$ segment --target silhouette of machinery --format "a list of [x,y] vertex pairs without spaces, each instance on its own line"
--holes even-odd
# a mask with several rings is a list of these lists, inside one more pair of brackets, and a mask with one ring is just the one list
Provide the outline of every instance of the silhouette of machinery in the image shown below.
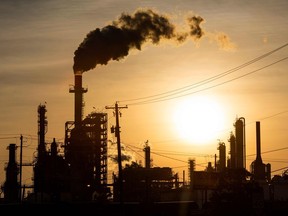
[[88,90],[82,87],[82,73],[75,73],[75,85],[69,89],[69,93],[74,93],[75,111],[74,121],[67,121],[65,124],[65,138],[62,155],[57,151],[58,147],[55,138],[51,144],[50,151],[47,150],[47,145],[45,142],[45,134],[47,131],[46,109],[45,105],[39,105],[38,112],[38,134],[39,138],[38,151],[38,156],[36,159],[34,170],[34,192],[38,200],[42,201],[47,199],[53,201],[69,199],[75,201],[88,201],[106,198],[110,193],[107,183],[107,113],[97,112],[93,112],[89,114],[83,119],[83,110],[84,106],[83,99],[83,93],[86,93]]

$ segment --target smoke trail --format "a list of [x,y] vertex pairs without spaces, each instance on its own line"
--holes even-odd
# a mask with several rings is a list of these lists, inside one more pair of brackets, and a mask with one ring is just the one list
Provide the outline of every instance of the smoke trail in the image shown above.
[[86,37],[74,53],[74,63],[73,68],[74,72],[84,72],[95,68],[97,64],[106,65],[111,60],[115,60],[119,61],[129,54],[129,49],[136,49],[141,50],[142,45],[147,42],[150,42],[157,45],[162,39],[175,40],[179,42],[184,42],[189,36],[195,39],[199,39],[204,35],[200,25],[203,20],[200,16],[194,16],[189,18],[188,21],[190,28],[190,32],[176,32],[175,25],[169,21],[168,17],[158,14],[150,9],[142,10],[138,10],[133,14],[131,15],[123,13],[118,20],[112,22],[112,24],[102,28],[102,29],[97,28],[93,31],[89,32]]
[[[135,160],[135,155],[129,150],[125,144],[121,143],[121,160],[124,164],[129,162]],[[118,154],[116,153],[117,151],[117,143],[110,140],[110,147],[112,152],[116,152],[111,154],[110,153],[109,158],[110,160],[115,163],[118,163]]]

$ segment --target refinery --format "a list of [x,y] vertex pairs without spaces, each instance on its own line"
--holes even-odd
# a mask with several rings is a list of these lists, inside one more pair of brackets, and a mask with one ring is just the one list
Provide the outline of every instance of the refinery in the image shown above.
[[[105,65],[111,60],[119,60],[128,55],[130,48],[141,50],[141,45],[147,41],[157,44],[161,38],[182,41],[190,36],[196,40],[202,37],[203,31],[199,25],[204,19],[199,16],[194,16],[189,19],[189,31],[182,35],[176,34],[174,27],[167,19],[156,14],[151,10],[137,12],[136,16],[123,15],[120,20],[111,25],[90,32],[74,53],[74,84],[68,91],[74,95],[74,120],[65,122],[64,142],[60,144],[54,139],[52,143],[48,143],[45,137],[47,130],[46,104],[40,104],[37,109],[38,119],[38,140],[36,152],[31,165],[33,170],[33,185],[26,185],[22,183],[23,169],[22,136],[20,147],[13,143],[7,143],[9,154],[5,168],[5,180],[1,186],[1,193],[0,208],[3,212],[27,214],[31,215],[65,213],[82,215],[159,216],[188,216],[197,215],[218,216],[231,215],[235,216],[278,215],[288,210],[288,170],[281,175],[271,176],[271,164],[263,162],[261,154],[261,128],[260,121],[256,121],[255,127],[256,141],[255,145],[256,157],[251,164],[246,164],[246,126],[245,117],[237,117],[233,123],[234,129],[229,138],[229,146],[219,140],[214,162],[208,162],[203,170],[195,170],[195,159],[187,159],[188,173],[188,180],[181,181],[180,175],[169,166],[157,167],[151,163],[151,147],[148,141],[143,148],[145,161],[143,165],[133,160],[129,165],[123,166],[122,144],[120,139],[119,110],[127,107],[116,104],[105,109],[113,109],[116,119],[116,125],[108,128],[108,113],[93,111],[84,117],[84,95],[89,90],[82,85],[82,77],[85,71],[95,68],[97,64]],[[117,171],[108,177],[108,134],[109,130],[114,133],[117,141]],[[15,156],[19,154],[20,160]],[[112,182],[107,180],[112,178]],[[28,188],[31,192],[27,193]]]
[[[93,211],[97,215],[112,214],[131,215],[222,215],[271,215],[277,211],[287,210],[288,190],[288,176],[286,172],[281,176],[271,176],[271,165],[263,163],[261,156],[261,134],[260,121],[256,121],[256,158],[247,168],[246,161],[246,142],[245,121],[244,117],[237,118],[234,123],[235,130],[230,134],[229,143],[229,149],[224,142],[219,142],[214,164],[209,162],[203,171],[195,171],[195,160],[187,160],[189,171],[188,183],[179,181],[179,173],[174,174],[171,167],[154,167],[151,163],[151,148],[148,143],[144,146],[145,162],[144,166],[133,161],[130,166],[122,167],[120,132],[118,114],[121,107],[116,103],[114,107],[105,107],[109,109],[113,109],[116,115],[116,126],[109,128],[115,135],[117,139],[118,159],[117,157],[118,173],[113,173],[113,182],[108,184],[108,150],[107,145],[108,141],[108,114],[104,112],[92,112],[83,118],[83,111],[84,107],[83,98],[88,89],[82,86],[82,73],[74,73],[74,86],[70,88],[69,92],[74,94],[74,121],[66,121],[65,126],[65,139],[64,144],[60,146],[55,140],[48,146],[45,137],[47,129],[46,105],[39,104],[38,109],[38,142],[37,153],[33,164],[33,185],[31,194],[24,193],[28,186],[22,185],[22,160],[16,160],[16,144],[8,145],[9,155],[5,169],[6,178],[1,188],[5,197],[1,199],[1,208],[11,211],[20,209],[31,213],[31,209],[37,209],[49,212],[54,205],[63,207],[63,211],[81,212],[83,216]],[[60,147],[63,154],[59,154]]]

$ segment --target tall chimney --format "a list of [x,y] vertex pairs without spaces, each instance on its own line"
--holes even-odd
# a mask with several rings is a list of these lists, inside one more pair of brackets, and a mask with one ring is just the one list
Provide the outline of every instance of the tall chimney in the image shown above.
[[258,120],[256,123],[256,157],[255,161],[252,162],[251,167],[251,172],[253,175],[254,180],[260,181],[264,181],[270,178],[270,171],[269,174],[266,170],[266,166],[267,165],[263,164],[261,156],[261,150],[260,131],[260,123]]
[[38,143],[38,160],[42,160],[44,157],[46,153],[45,136],[45,135],[47,131],[47,124],[48,124],[46,115],[45,115],[47,111],[45,105],[41,105],[41,103],[38,107],[38,138],[39,136]]
[[145,143],[144,151],[145,153],[145,168],[151,168],[151,163],[150,150],[150,146],[148,144],[148,139]]
[[80,126],[82,121],[83,111],[83,93],[85,93],[89,90],[82,87],[82,73],[81,71],[79,72],[75,72],[74,75],[74,88],[70,88],[69,92],[72,93],[74,93],[74,118],[75,128]]
[[18,167],[16,161],[16,144],[10,144],[9,147],[9,160],[8,164],[6,168],[6,180],[4,184],[4,198],[6,201],[14,203],[15,202],[19,201],[19,189],[20,189],[18,181]]
[[260,123],[258,120],[256,123],[256,161],[261,162],[262,164],[261,151],[261,140],[260,136],[261,138],[260,131]]

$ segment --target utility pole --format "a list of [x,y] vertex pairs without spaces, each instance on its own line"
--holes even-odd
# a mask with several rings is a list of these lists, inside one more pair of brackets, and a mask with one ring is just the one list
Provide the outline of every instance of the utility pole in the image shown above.
[[116,107],[111,107],[107,106],[104,108],[109,109],[114,109],[115,111],[116,118],[115,135],[117,139],[117,145],[118,159],[117,157],[118,165],[118,173],[119,189],[119,193],[120,203],[122,206],[123,200],[123,183],[122,168],[121,151],[121,146],[120,133],[119,118],[119,114],[121,117],[121,112],[120,114],[119,109],[124,108],[128,108],[126,104],[126,106],[118,106],[118,104],[116,101],[115,106]]
[[23,142],[23,137],[21,134],[20,139],[20,166],[19,164],[20,168],[20,172],[19,170],[20,177],[19,186],[20,184],[19,197],[19,201],[22,202],[22,158]]

